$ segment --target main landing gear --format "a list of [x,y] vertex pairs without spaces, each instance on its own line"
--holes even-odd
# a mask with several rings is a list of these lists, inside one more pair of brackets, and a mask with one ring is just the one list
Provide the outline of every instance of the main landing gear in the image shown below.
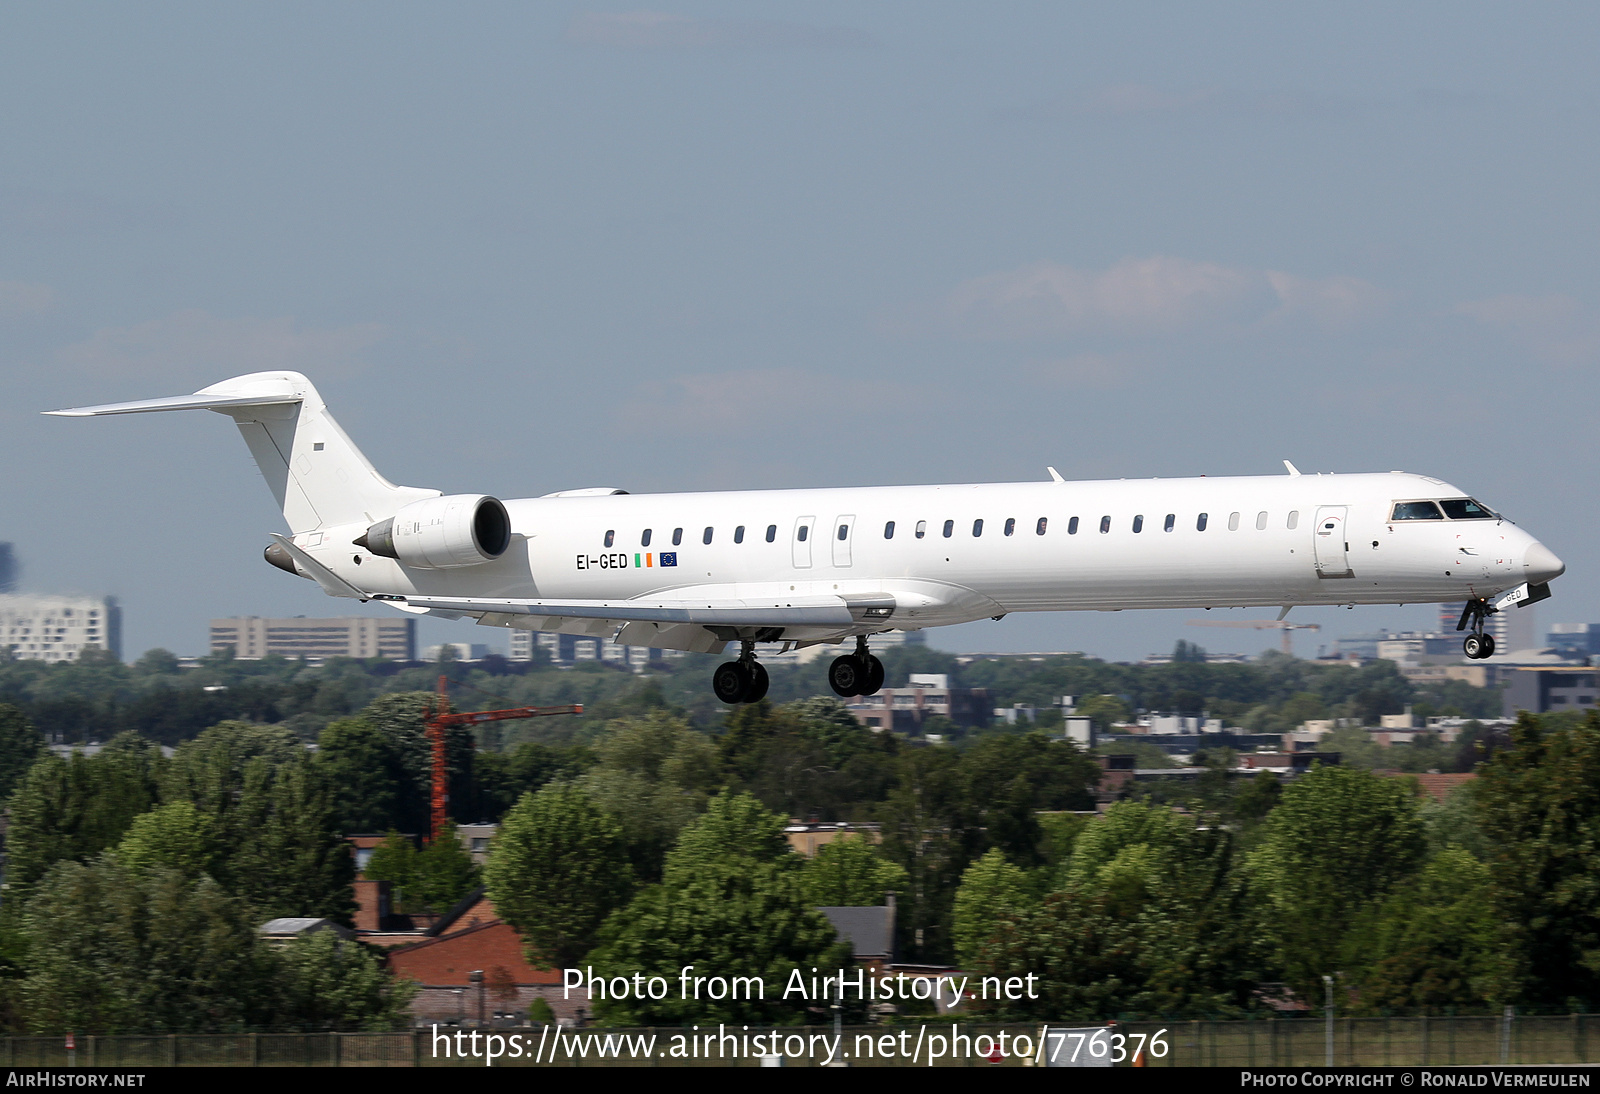
[[868,652],[866,638],[858,635],[856,652],[836,658],[828,669],[829,684],[836,694],[845,698],[875,694],[882,688],[885,676],[884,668],[880,660]]
[[1483,598],[1475,598],[1466,603],[1456,629],[1463,630],[1471,623],[1472,631],[1464,640],[1463,649],[1467,659],[1487,659],[1495,653],[1495,641],[1492,635],[1485,633],[1484,627],[1487,616],[1497,611]]
[[741,654],[738,660],[724,663],[713,673],[713,689],[718,699],[727,704],[754,703],[766,696],[770,681],[767,672],[755,658],[755,642],[744,640],[741,644]]

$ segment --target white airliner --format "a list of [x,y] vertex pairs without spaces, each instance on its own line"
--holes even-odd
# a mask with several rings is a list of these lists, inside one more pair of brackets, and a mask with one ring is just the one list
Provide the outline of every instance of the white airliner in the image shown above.
[[1036,611],[1385,604],[1467,601],[1459,626],[1468,658],[1494,653],[1485,615],[1544,599],[1565,565],[1533,537],[1443,480],[1406,473],[1302,475],[1288,463],[1285,476],[1100,481],[1020,483],[633,495],[617,488],[588,488],[515,501],[394,485],[382,477],[335,423],[312,384],[297,372],[266,372],[229,379],[187,396],[51,411],[71,417],[204,408],[233,417],[283,511],[290,534],[274,534],[265,558],[284,570],[317,581],[327,593],[485,625],[603,636],[631,645],[712,653],[737,642],[741,653],[715,670],[712,688],[725,703],[757,701],[767,690],[767,674],[755,658],[759,642],[798,646],[856,640],[855,649],[832,662],[829,683],[842,696],[873,694],[883,683],[883,666],[867,649],[866,636]]

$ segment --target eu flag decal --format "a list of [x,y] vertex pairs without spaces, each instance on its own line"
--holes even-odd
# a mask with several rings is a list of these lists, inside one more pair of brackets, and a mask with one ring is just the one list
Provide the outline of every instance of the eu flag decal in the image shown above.
[[677,563],[676,560],[676,552],[661,552],[658,556],[658,565],[662,567],[675,567]]

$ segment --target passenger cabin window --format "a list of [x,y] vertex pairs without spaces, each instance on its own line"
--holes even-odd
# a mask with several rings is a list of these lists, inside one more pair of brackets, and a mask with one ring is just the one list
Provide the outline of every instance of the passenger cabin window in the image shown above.
[[1100,523],[1100,531],[1103,535],[1109,533],[1111,526],[1111,517],[1108,515],[1103,517]]
[[704,529],[703,536],[703,544],[710,545],[713,539],[713,528],[709,526]]
[[1260,511],[1256,519],[1256,529],[1263,530],[1266,528],[1268,520],[1268,513],[1265,511]]
[[777,530],[777,526],[775,525],[769,525],[765,536],[766,542],[771,543],[775,542]]
[[1004,528],[1004,535],[1008,537],[1014,535],[1016,523],[1015,518],[1007,518]]
[[946,520],[943,525],[943,538],[950,538],[953,534],[953,530],[954,524],[953,520]]
[[1041,516],[1036,523],[1036,535],[1042,536],[1046,534],[1047,528],[1047,518]]
[[1229,531],[1237,531],[1239,527],[1241,514],[1237,511],[1229,514],[1228,525]]
[[652,535],[652,529],[647,528],[642,531],[641,538],[641,546],[648,547],[651,545]]
[[1396,522],[1404,521],[1441,520],[1443,516],[1437,504],[1432,501],[1406,501],[1395,503],[1390,520]]
[[980,537],[982,534],[984,522],[981,518],[973,521],[972,534],[974,538]]
[[735,544],[742,544],[745,532],[745,526],[736,526],[733,536],[733,540]]
[[1068,521],[1068,535],[1077,535],[1080,521],[1076,515]]
[[927,523],[924,519],[923,521],[918,521],[915,527],[915,538],[924,538],[926,533]]
[[681,545],[683,536],[683,529],[679,527],[674,529],[672,536],[672,542],[674,546]]
[[884,538],[888,540],[893,538],[895,529],[895,521],[887,521],[884,530]]
[[837,531],[837,539],[840,541],[844,541],[848,538],[849,524],[839,524]]
[[1142,532],[1144,519],[1142,514],[1134,516],[1132,524],[1132,531],[1137,534]]
[[1498,515],[1484,507],[1471,498],[1441,500],[1440,504],[1448,518],[1455,520],[1469,520],[1498,519]]
[[614,530],[607,530],[604,535],[604,546],[609,549],[614,545],[615,534]]
[[1291,511],[1288,515],[1286,525],[1289,530],[1297,529],[1299,516],[1298,511]]
[[1198,515],[1196,523],[1196,530],[1202,532],[1207,529],[1208,519],[1208,514],[1203,512]]
[[797,540],[804,543],[808,538],[809,526],[802,524],[797,528]]
[[1163,530],[1166,532],[1173,532],[1175,525],[1175,514],[1167,514],[1164,523]]

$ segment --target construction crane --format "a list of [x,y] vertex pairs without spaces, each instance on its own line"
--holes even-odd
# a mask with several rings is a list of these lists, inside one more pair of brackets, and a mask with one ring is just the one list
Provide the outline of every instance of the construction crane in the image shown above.
[[1245,628],[1261,630],[1277,630],[1281,632],[1282,653],[1292,657],[1291,632],[1295,630],[1320,630],[1320,625],[1309,623],[1294,623],[1281,620],[1227,621],[1217,620],[1190,620],[1187,624],[1195,626]]
[[436,842],[441,836],[447,819],[448,803],[448,771],[446,757],[446,729],[452,726],[565,714],[582,714],[584,708],[578,704],[543,707],[526,707],[487,711],[449,713],[448,677],[440,675],[437,699],[429,701],[424,718],[424,724],[431,744],[432,770],[430,842]]

